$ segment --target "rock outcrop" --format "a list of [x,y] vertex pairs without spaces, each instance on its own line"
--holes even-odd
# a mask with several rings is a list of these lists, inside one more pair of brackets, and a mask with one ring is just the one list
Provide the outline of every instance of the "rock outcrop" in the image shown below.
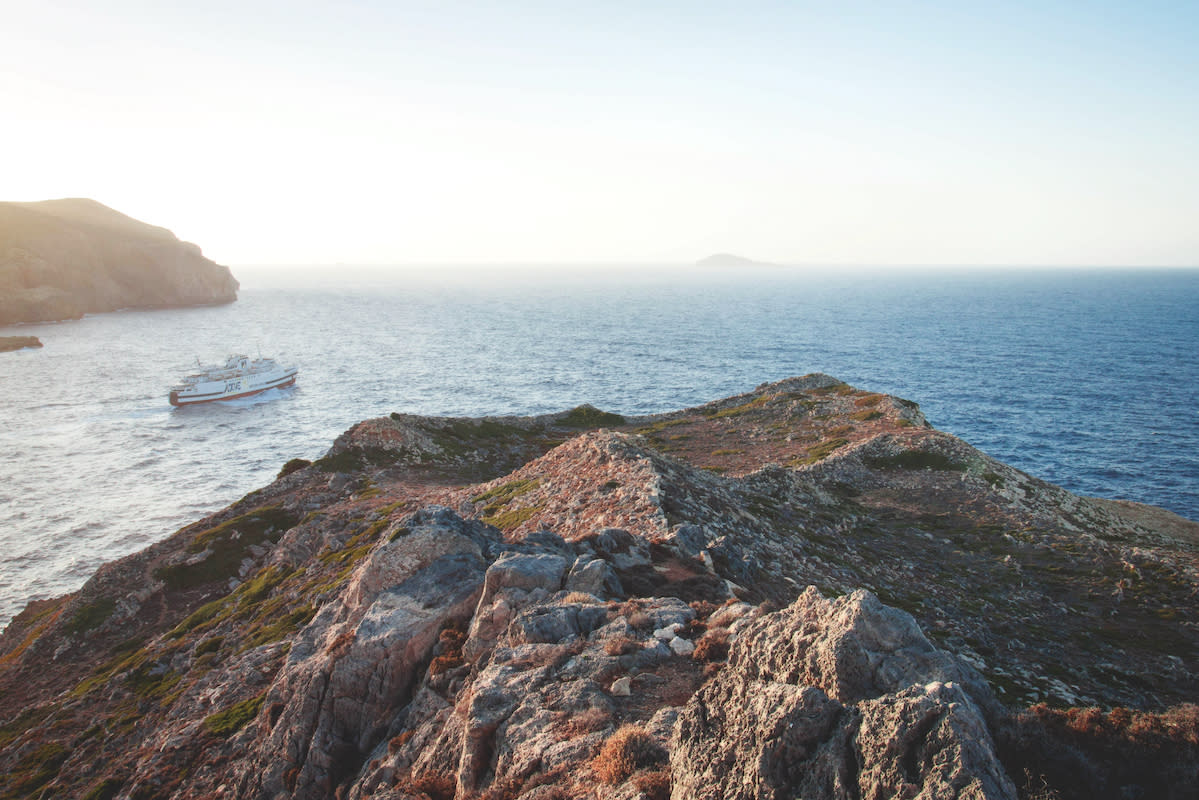
[[0,352],[7,352],[29,348],[40,348],[44,345],[37,337],[31,336],[0,336]]
[[930,427],[914,404],[810,374],[692,409],[633,420],[587,407],[533,418],[431,419],[397,414],[355,424],[315,463],[289,462],[273,483],[137,554],[106,565],[74,595],[32,604],[0,635],[0,797],[214,798],[378,800],[589,797],[607,800],[710,798],[1189,798],[1199,778],[1198,525],[1145,508],[1088,500],[1027,476]]
[[1001,764],[988,731],[987,711],[993,718],[999,708],[984,680],[968,665],[931,645],[910,615],[884,605],[863,589],[829,602],[810,586],[790,608],[749,625],[733,647],[727,667],[688,702],[678,719],[671,749],[674,798],[726,798],[827,797],[842,800],[864,797],[928,797],[1015,798],[1015,788]]
[[88,199],[65,199],[28,203],[0,202],[0,325],[67,319],[125,308],[157,308],[235,302],[239,285],[228,269],[205,258],[197,246],[177,239],[170,231],[135,220]]

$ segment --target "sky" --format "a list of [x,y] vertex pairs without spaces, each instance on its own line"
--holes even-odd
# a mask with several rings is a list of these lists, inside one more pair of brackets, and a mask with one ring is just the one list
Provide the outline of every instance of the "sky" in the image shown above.
[[253,0],[164,3],[157,0],[0,0],[0,200],[90,197],[138,219],[169,228],[223,264],[570,262],[689,262],[719,251],[787,264],[854,264],[1199,266],[1199,3],[1193,2],[745,2],[529,2]]

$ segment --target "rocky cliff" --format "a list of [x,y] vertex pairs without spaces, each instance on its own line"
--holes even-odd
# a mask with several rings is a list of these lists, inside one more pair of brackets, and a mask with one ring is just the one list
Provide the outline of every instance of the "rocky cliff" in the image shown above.
[[0,202],[0,325],[77,318],[85,314],[128,308],[157,308],[234,302],[239,285],[228,269],[205,258],[197,246],[177,239],[170,231],[134,220],[90,199],[66,199],[27,203]]
[[1191,798],[1199,779],[1198,525],[1153,508],[1083,499],[1017,471],[929,426],[915,404],[814,374],[675,413],[632,419],[586,406],[538,418],[449,419],[394,415],[354,425],[319,461],[286,463],[275,482],[139,553],[106,565],[75,595],[30,605],[0,637],[0,797],[173,798],[606,798]]

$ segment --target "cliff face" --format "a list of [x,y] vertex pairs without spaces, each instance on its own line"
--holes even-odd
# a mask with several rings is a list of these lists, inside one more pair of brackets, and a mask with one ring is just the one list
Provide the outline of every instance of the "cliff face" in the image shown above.
[[1196,525],[1158,510],[1082,499],[1012,469],[928,426],[916,405],[814,374],[672,414],[630,420],[588,407],[536,418],[436,419],[395,414],[355,425],[317,463],[289,462],[274,483],[142,552],[103,567],[77,594],[29,607],[0,637],[0,797],[263,798],[841,798],[1190,797],[1199,778],[1199,695]]
[[82,315],[126,308],[156,308],[234,302],[239,284],[227,268],[206,259],[196,245],[179,241],[170,231],[134,220],[89,199],[65,199],[31,203],[0,203],[0,325],[76,318]]

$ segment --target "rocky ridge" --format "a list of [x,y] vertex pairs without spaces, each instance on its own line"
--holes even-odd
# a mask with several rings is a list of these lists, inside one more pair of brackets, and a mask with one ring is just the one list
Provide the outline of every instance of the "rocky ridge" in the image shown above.
[[28,607],[0,637],[0,797],[230,798],[904,797],[1185,797],[1199,778],[1198,662],[1196,524],[1155,509],[1078,497],[1006,466],[929,425],[915,404],[812,374],[680,412],[630,419],[585,406],[544,417],[453,419],[394,414],[354,425],[317,462],[289,461],[275,482],[139,553],[105,566],[78,593]]
[[0,325],[78,318],[86,314],[129,308],[158,308],[235,302],[239,285],[228,269],[205,258],[197,245],[181,241],[166,229],[142,223],[89,199],[63,199],[28,203],[0,202]]

